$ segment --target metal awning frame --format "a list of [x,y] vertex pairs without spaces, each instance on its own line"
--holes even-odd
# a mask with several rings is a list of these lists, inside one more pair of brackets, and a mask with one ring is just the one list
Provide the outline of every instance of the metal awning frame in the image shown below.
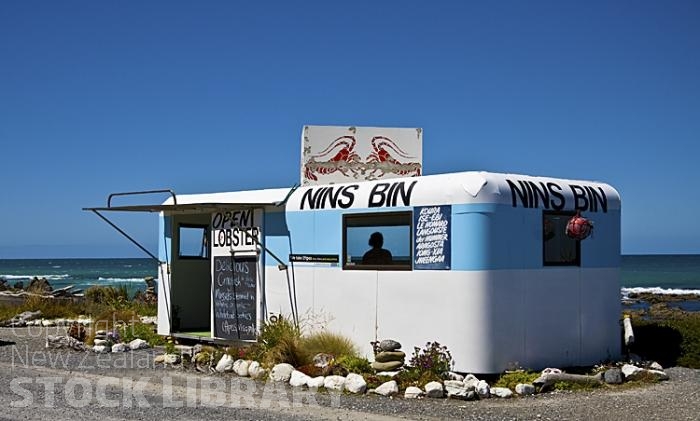
[[[107,211],[142,212],[161,212],[169,214],[184,213],[209,213],[214,211],[227,209],[256,208],[267,206],[273,206],[277,207],[284,206],[291,195],[300,186],[296,183],[289,191],[282,201],[274,202],[250,203],[198,203],[178,204],[175,192],[170,189],[165,189],[129,192],[112,193],[108,196],[107,207],[93,207],[83,208],[84,211],[91,211],[107,223],[159,264],[166,263],[170,272],[168,260],[166,256],[166,262],[161,262],[159,258],[147,249],[136,240],[101,213]],[[146,205],[112,206],[112,198],[119,196],[127,196],[153,194],[168,193],[172,198],[173,204]],[[296,307],[296,293],[295,280],[290,281],[288,266],[277,256],[254,237],[250,236],[261,248],[267,252],[279,263],[278,268],[286,272],[288,286],[294,321],[298,326],[298,317]],[[169,305],[166,303],[169,321],[172,322]]]

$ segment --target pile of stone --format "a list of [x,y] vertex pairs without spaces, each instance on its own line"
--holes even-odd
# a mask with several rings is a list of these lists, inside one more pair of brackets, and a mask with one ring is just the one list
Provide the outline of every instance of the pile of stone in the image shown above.
[[151,348],[147,341],[137,338],[128,343],[125,343],[120,340],[119,335],[115,332],[110,332],[103,330],[99,330],[95,333],[95,337],[93,343],[92,351],[98,353],[107,353],[112,352],[116,353],[120,352],[124,352],[132,350],[144,349]]
[[145,282],[147,286],[144,292],[138,291],[133,299],[149,304],[157,304],[156,282],[154,278],[149,276],[149,277],[144,278],[144,282]]
[[395,340],[387,339],[380,342],[378,346],[378,351],[374,357],[374,361],[371,365],[373,369],[379,372],[397,370],[403,367],[405,363],[405,353],[400,350],[401,344]]

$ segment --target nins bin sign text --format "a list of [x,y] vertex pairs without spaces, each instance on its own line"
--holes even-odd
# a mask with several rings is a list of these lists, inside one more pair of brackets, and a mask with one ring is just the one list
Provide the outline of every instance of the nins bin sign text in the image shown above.
[[214,250],[220,250],[226,254],[230,253],[230,251],[255,251],[256,247],[256,239],[260,243],[260,219],[258,215],[259,211],[255,211],[252,209],[245,209],[243,210],[230,210],[218,212],[212,214],[212,246]]

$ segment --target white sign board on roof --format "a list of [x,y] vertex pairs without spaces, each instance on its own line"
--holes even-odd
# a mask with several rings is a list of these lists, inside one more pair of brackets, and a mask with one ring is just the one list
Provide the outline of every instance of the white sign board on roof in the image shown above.
[[301,185],[328,184],[389,178],[421,176],[422,172],[422,128],[400,128],[325,126],[304,126],[302,134]]

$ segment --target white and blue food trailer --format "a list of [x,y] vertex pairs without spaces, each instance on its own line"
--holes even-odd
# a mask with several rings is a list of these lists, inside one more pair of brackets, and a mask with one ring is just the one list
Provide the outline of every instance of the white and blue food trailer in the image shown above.
[[[371,341],[393,338],[410,348],[434,341],[447,346],[453,355],[457,372],[496,373],[515,367],[575,366],[592,364],[620,356],[620,197],[614,188],[603,183],[485,172],[462,172],[445,174],[276,189],[207,194],[174,195],[161,205],[124,207],[120,210],[160,211],[158,300],[158,333],[163,335],[194,334],[211,339],[253,341],[262,322],[274,313],[316,322],[318,327],[348,336],[371,358]],[[383,248],[390,251],[392,260],[381,264],[364,264],[361,257],[369,248],[368,239],[373,232],[383,233]],[[578,213],[594,222],[594,233],[583,241],[570,238],[565,234],[566,223]],[[110,206],[91,210],[121,209]]]

